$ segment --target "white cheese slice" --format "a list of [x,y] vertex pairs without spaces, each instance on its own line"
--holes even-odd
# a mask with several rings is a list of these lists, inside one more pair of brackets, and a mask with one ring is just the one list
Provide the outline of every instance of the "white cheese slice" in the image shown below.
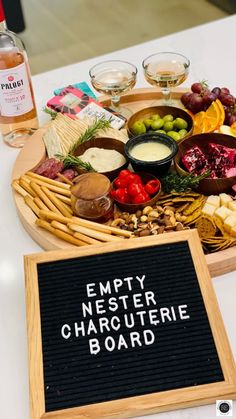
[[232,228],[235,226],[236,226],[236,214],[233,213],[227,217],[224,221],[224,227],[226,231],[230,233]]
[[228,207],[229,202],[233,201],[232,200],[232,197],[229,195],[225,193],[221,193],[220,195],[219,193],[220,201],[220,205],[223,206],[221,205]]
[[221,219],[223,221],[233,212],[225,206],[220,206],[222,207],[217,208],[214,214],[215,215]]
[[209,216],[213,216],[216,210],[216,207],[215,206],[208,203],[205,203],[202,209],[202,214]]
[[217,195],[210,195],[209,197],[208,195],[208,199],[207,197],[206,203],[214,206],[217,208],[220,207],[220,197]]
[[236,211],[236,201],[233,201],[233,200],[228,203],[228,208],[233,211]]

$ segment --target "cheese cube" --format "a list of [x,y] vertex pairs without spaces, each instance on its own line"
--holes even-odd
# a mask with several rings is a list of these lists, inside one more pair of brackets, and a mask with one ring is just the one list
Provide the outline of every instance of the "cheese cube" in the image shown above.
[[220,206],[220,197],[217,195],[212,195],[208,196],[208,197],[206,201],[206,203],[214,206],[217,208]]
[[228,207],[229,202],[233,201],[232,200],[232,197],[229,195],[225,193],[222,193],[219,195],[220,199],[220,204],[221,206],[225,206]]
[[232,227],[230,232],[231,236],[236,237],[236,226]]
[[236,201],[233,201],[233,200],[228,203],[228,208],[233,211],[236,211]]
[[214,205],[211,205],[207,203],[205,203],[202,209],[202,214],[209,216],[213,216],[215,212],[216,208]]
[[226,218],[224,221],[224,227],[226,231],[230,233],[232,228],[235,226],[236,226],[236,215],[233,213],[227,217]]
[[215,215],[221,219],[223,221],[233,212],[225,206],[220,206],[222,207],[217,208],[214,214]]

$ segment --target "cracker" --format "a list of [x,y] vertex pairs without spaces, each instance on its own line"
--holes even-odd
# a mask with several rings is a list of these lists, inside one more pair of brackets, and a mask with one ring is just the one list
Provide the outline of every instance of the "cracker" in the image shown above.
[[204,238],[208,237],[215,236],[217,229],[215,224],[211,217],[209,217],[201,215],[198,219],[195,224],[196,229],[197,227],[198,233],[200,238]]
[[172,199],[173,203],[184,202],[192,202],[196,199],[194,197],[190,197],[186,196],[182,197],[183,196],[179,196]]
[[201,215],[201,208],[198,208],[198,209],[188,216],[187,217],[185,221],[184,220],[184,224],[191,224],[197,220]]
[[177,207],[177,211],[181,213],[183,212],[183,210],[189,206],[189,203],[186,203],[182,204],[183,205]]
[[201,209],[204,203],[204,196],[200,196],[192,202],[183,212],[183,215],[187,215],[186,216],[191,214],[196,210],[201,207]]

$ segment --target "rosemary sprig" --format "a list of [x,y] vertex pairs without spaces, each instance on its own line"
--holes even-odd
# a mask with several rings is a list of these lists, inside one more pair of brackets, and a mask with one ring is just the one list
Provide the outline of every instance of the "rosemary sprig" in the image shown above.
[[173,191],[180,192],[184,192],[187,190],[198,186],[200,181],[201,180],[208,177],[210,174],[210,170],[209,170],[198,176],[193,176],[195,175],[191,173],[186,176],[180,176],[179,174],[175,173],[171,173],[166,176],[162,179],[162,186],[163,190],[165,193],[169,193]]
[[66,156],[64,156],[60,154],[56,154],[56,157],[60,159],[63,163],[66,169],[67,168],[73,166],[75,166],[86,170],[87,171],[92,172],[96,172],[96,171],[89,162],[85,162],[80,159],[79,157],[69,154]]
[[110,127],[110,120],[106,120],[104,116],[103,116],[100,118],[95,120],[95,122],[86,129],[86,130],[73,145],[70,149],[69,152],[69,154],[73,154],[78,145],[84,142],[89,140],[95,136],[99,130],[105,130],[105,129]]
[[57,112],[52,110],[52,109],[46,106],[43,108],[43,111],[51,116],[51,119],[55,120],[54,119],[56,118],[57,114]]

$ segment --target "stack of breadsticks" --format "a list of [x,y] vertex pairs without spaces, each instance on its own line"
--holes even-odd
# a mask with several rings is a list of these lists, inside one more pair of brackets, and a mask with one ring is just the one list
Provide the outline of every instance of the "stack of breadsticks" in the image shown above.
[[71,183],[65,179],[63,180],[67,183],[60,182],[44,177],[32,172],[28,172],[12,182],[12,187],[23,197],[26,204],[36,215],[36,225],[52,233],[57,237],[77,246],[81,246],[91,244],[96,244],[104,242],[118,241],[123,238],[128,238],[132,237],[132,233],[128,231],[119,229],[111,226],[94,222],[77,217],[73,215],[71,207],[71,194],[70,189]]

